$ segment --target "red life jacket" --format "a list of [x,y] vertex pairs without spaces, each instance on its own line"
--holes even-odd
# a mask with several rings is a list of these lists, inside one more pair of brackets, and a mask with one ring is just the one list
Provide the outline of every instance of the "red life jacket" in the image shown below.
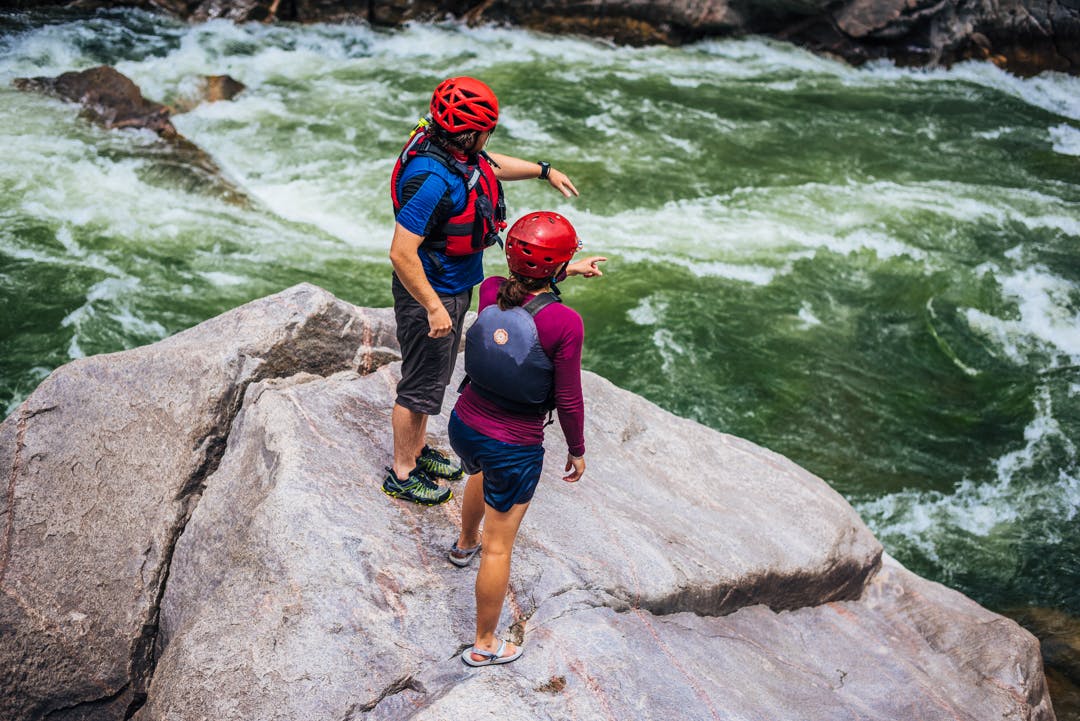
[[391,194],[395,215],[400,211],[402,204],[398,191],[398,182],[405,167],[413,159],[421,156],[433,158],[461,178],[467,189],[467,197],[464,210],[452,216],[439,226],[431,229],[420,247],[443,251],[449,256],[461,256],[480,252],[501,240],[498,233],[506,227],[502,186],[495,174],[492,163],[484,152],[471,156],[468,163],[458,160],[447,151],[432,142],[425,129],[421,128],[408,141],[398,158],[391,176]]

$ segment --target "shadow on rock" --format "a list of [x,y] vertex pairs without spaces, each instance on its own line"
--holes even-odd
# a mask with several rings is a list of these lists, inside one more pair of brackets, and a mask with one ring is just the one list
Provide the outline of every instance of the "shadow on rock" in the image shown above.
[[1026,607],[1007,610],[1004,614],[1012,618],[1035,635],[1041,641],[1041,651],[1050,690],[1058,716],[1062,721],[1080,719],[1080,619],[1056,609],[1039,607]]
[[252,200],[228,178],[210,155],[179,133],[171,121],[174,112],[187,112],[202,103],[231,99],[244,89],[244,85],[228,76],[209,76],[198,80],[189,91],[183,95],[175,108],[149,100],[143,96],[137,84],[111,66],[101,66],[82,71],[64,73],[56,77],[15,78],[12,85],[20,90],[44,93],[82,106],[82,116],[106,128],[134,128],[152,130],[163,142],[142,151],[150,156],[168,179],[196,192],[210,192],[236,205],[251,206]]

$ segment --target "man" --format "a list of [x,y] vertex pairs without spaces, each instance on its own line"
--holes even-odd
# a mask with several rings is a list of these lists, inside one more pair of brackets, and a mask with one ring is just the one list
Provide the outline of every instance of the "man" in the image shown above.
[[[457,480],[463,476],[462,470],[443,454],[425,445],[428,416],[439,414],[460,345],[462,325],[471,301],[472,288],[483,280],[482,252],[498,240],[498,231],[506,226],[501,180],[544,179],[567,198],[579,193],[567,176],[544,162],[530,162],[499,154],[488,154],[483,150],[498,122],[498,101],[490,87],[475,78],[459,77],[446,79],[432,93],[430,121],[422,121],[402,152],[391,178],[391,192],[396,220],[390,255],[394,270],[392,287],[399,345],[404,359],[392,417],[395,455],[382,488],[388,495],[424,505],[437,505],[453,497],[450,488],[438,485],[435,479]],[[569,266],[567,275],[602,276],[596,262],[605,259],[594,256]]]

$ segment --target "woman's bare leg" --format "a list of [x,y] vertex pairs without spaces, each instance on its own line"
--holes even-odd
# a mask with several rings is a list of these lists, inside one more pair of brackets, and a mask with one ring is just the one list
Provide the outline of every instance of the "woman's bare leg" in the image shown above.
[[481,471],[470,476],[467,481],[461,511],[461,530],[457,543],[458,549],[468,549],[475,548],[480,542],[480,524],[485,514],[485,505],[483,497],[483,475]]
[[[511,556],[516,535],[529,503],[513,505],[508,512],[500,512],[485,504],[484,525],[482,540],[483,550],[475,587],[476,605],[476,639],[474,644],[476,648],[494,652],[499,646],[495,633],[505,597],[509,579]],[[516,652],[516,646],[508,643],[504,656]],[[482,661],[484,657],[477,657],[474,653],[473,660]]]

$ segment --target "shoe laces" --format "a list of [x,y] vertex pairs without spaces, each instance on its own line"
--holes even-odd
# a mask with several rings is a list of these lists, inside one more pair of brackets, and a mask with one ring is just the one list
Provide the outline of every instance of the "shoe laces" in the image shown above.
[[441,466],[452,466],[451,458],[429,446],[425,446],[421,454],[421,459],[433,464]]
[[445,489],[441,488],[436,484],[427,479],[420,479],[414,488],[410,489],[410,492],[420,497],[431,499],[435,499],[441,496],[445,493]]
[[442,490],[435,480],[422,468],[418,466],[410,472],[409,477],[410,481],[409,485],[424,489],[433,492],[437,492]]

